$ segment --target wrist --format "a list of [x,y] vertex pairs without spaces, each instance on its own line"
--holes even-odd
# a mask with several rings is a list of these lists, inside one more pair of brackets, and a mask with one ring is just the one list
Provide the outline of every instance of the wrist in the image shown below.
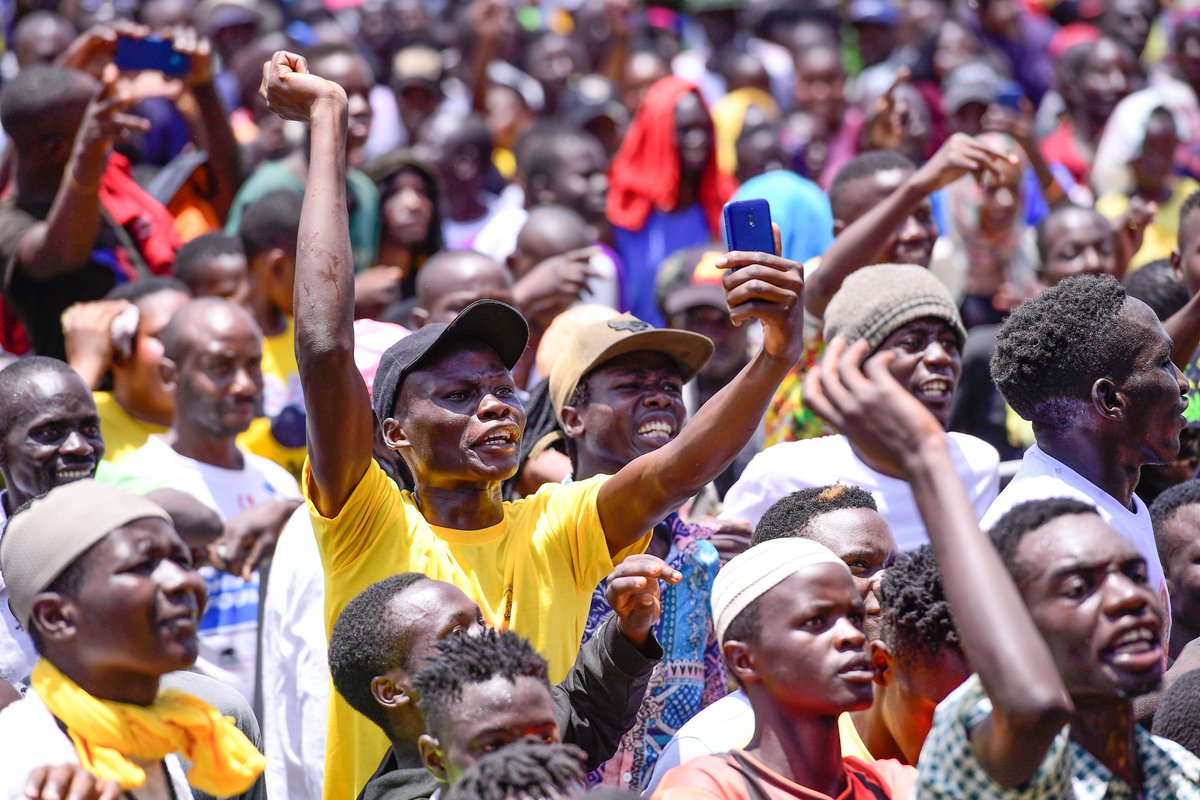
[[901,467],[911,483],[915,483],[929,479],[934,475],[947,469],[952,471],[955,469],[951,458],[946,435],[925,436],[914,447],[906,448]]
[[635,627],[632,623],[626,624],[625,620],[618,617],[617,626],[618,630],[623,637],[638,650],[644,649],[650,635],[650,628],[640,629]]

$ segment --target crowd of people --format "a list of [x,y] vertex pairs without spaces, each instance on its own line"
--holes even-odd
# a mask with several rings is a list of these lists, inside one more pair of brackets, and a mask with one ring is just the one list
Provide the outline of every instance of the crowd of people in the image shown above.
[[[1200,4],[1175,0],[248,0],[13,0],[2,7],[0,198],[0,799],[536,800],[582,796],[693,800],[1200,797]],[[775,246],[747,251],[726,237],[723,210],[735,200],[767,200]]]

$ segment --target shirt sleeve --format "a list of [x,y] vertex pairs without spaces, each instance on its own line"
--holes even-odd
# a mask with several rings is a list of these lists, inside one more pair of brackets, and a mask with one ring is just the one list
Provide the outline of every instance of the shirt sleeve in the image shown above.
[[569,564],[578,590],[589,594],[610,572],[628,556],[644,552],[649,544],[652,531],[647,531],[643,537],[614,556],[610,556],[606,537],[600,520],[597,503],[599,490],[609,476],[598,475],[591,478],[555,488],[546,508],[547,513],[551,516],[551,526]]
[[312,500],[313,479],[310,462],[306,460],[302,485],[303,496],[308,508],[326,572],[332,576],[362,556],[385,531],[392,531],[392,514],[404,514],[400,507],[400,491],[373,459],[352,493],[337,515],[331,518],[323,517]]

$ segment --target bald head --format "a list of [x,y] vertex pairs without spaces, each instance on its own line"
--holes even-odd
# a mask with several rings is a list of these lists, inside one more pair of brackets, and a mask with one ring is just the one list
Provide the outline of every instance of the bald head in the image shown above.
[[449,322],[467,305],[480,299],[495,299],[510,304],[514,302],[512,276],[506,268],[484,254],[470,250],[441,251],[423,265],[417,275],[416,284],[417,305],[412,312],[412,326],[418,328],[430,323]]
[[64,381],[76,382],[86,390],[86,386],[76,372],[64,362],[57,359],[39,356],[32,356],[11,362],[0,371],[0,437],[7,436],[16,418],[27,410],[26,401],[29,396],[34,395],[41,397],[39,393],[30,391],[45,376],[62,376]]
[[537,264],[545,259],[594,244],[589,234],[587,223],[581,215],[565,206],[555,205],[536,206],[529,211],[528,217],[516,241],[515,249],[509,260],[509,266],[515,279],[519,279]]
[[75,29],[65,17],[50,11],[40,10],[29,14],[22,18],[14,28],[12,47],[19,68],[24,69],[34,66],[50,66],[56,58],[75,39]]
[[94,78],[82,71],[50,67],[32,67],[22,70],[0,90],[0,122],[16,147],[19,154],[24,154],[44,144],[47,137],[66,137],[68,141],[62,150],[69,154],[73,138],[89,101],[98,85]]
[[164,356],[181,365],[196,347],[214,338],[232,333],[240,335],[249,335],[261,342],[261,333],[253,318],[240,306],[222,298],[207,297],[191,301],[176,311],[162,334]]

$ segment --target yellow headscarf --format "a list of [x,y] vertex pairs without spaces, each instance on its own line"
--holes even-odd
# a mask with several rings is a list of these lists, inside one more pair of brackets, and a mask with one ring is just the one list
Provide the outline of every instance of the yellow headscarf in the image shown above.
[[768,120],[773,123],[779,120],[780,112],[777,104],[770,94],[754,87],[746,87],[729,93],[713,104],[710,111],[714,124],[718,164],[720,170],[732,175],[737,167],[736,145],[743,128],[747,114],[752,106],[760,107]]
[[40,659],[32,672],[31,685],[53,715],[65,725],[83,767],[98,778],[116,781],[125,791],[143,786],[146,780],[145,770],[130,758],[156,762],[170,753],[179,753],[194,765],[187,775],[191,786],[212,795],[224,797],[239,794],[249,789],[265,767],[265,759],[232,721],[198,698],[172,689],[161,690],[150,707],[103,700],[93,697],[45,659]]

